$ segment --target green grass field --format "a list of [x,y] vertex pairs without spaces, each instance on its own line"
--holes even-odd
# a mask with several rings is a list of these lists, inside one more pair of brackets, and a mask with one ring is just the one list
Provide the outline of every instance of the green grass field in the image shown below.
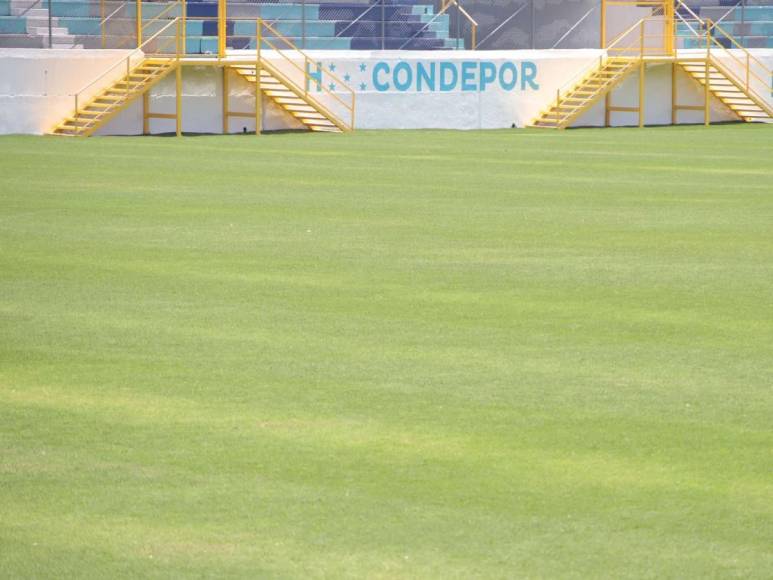
[[174,138],[0,138],[0,577],[219,577],[486,578],[523,577],[772,578],[773,558],[773,126],[732,126],[564,131],[416,132]]

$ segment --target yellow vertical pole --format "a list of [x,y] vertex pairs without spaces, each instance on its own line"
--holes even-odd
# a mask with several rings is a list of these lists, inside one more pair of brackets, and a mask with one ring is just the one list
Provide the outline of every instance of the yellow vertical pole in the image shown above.
[[256,19],[256,85],[255,89],[256,93],[255,116],[256,128],[256,136],[261,134],[262,128],[262,101],[261,78],[261,55],[262,33],[262,23],[260,19]]
[[606,0],[601,0],[600,30],[600,48],[604,49],[606,46]]
[[645,64],[644,53],[645,49],[644,42],[644,20],[642,20],[640,27],[640,56],[639,79],[639,118],[638,123],[640,128],[644,126],[644,110],[645,88]]
[[[611,113],[610,109],[611,105],[611,92],[608,91],[605,95],[604,100],[604,126],[609,128],[611,121]],[[603,70],[604,64],[604,59],[603,55],[599,57],[599,70]]]
[[181,9],[182,29],[181,33],[182,37],[182,49],[181,51],[183,54],[187,54],[187,0],[181,0]]
[[178,61],[176,69],[176,134],[179,138],[182,134],[182,68]]
[[142,0],[136,0],[136,27],[137,47],[139,48],[142,44],[142,30],[143,26],[142,7]]
[[645,117],[645,62],[643,58],[640,62],[639,81],[639,128],[644,127]]
[[471,45],[472,43],[471,49],[475,50],[477,46],[477,25],[473,25],[471,31]]
[[665,48],[667,56],[674,56],[675,52],[675,36],[676,32],[674,4],[670,1],[666,1],[665,6],[666,21],[665,24]]
[[706,55],[704,73],[704,124],[709,127],[710,124],[710,62],[711,40],[711,21],[706,18]]
[[143,93],[142,107],[143,109],[143,135],[148,135],[150,132],[149,124],[150,122],[149,114],[150,106],[149,94],[150,90],[148,90]]
[[181,56],[181,48],[180,44],[181,40],[180,20],[177,21],[176,56],[176,68],[175,72],[176,76],[176,134],[179,138],[182,134],[182,68],[180,56]]
[[673,61],[671,69],[671,122],[672,126],[677,124],[677,97],[678,99],[677,90],[677,63]]
[[222,100],[223,132],[224,134],[228,134],[229,130],[229,100],[230,96],[229,77],[228,73],[230,69],[226,66],[222,67],[223,74],[222,78],[223,92]]
[[218,54],[221,59],[225,57],[226,49],[226,33],[227,29],[226,24],[227,9],[226,4],[226,0],[218,0]]
[[746,53],[746,91],[748,92],[750,88],[750,55],[748,51]]

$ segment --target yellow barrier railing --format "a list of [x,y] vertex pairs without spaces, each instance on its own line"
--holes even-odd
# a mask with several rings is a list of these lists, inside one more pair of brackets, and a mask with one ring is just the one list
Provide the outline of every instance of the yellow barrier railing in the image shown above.
[[[176,18],[167,23],[164,27],[145,40],[141,46],[135,49],[128,55],[122,58],[85,85],[73,95],[75,116],[77,116],[81,104],[87,101],[94,93],[93,87],[98,84],[102,86],[106,77],[112,76],[119,67],[125,67],[125,74],[127,78],[126,87],[126,98],[130,95],[131,89],[128,77],[129,77],[134,67],[149,57],[145,49],[149,48],[170,28],[175,27],[175,35],[169,37],[153,48],[153,55],[176,60],[178,65],[183,52],[181,44],[182,32],[180,18]],[[162,52],[174,41],[174,51],[170,53]]]
[[[295,45],[291,40],[280,33],[270,24],[262,19],[256,19],[257,62],[286,85],[310,100],[327,116],[337,120],[343,125],[342,129],[350,130],[354,128],[356,97],[355,93],[345,82],[332,72],[320,68],[319,78],[309,72],[309,65],[318,62]],[[287,66],[301,76],[304,82],[300,84],[275,64],[261,56],[261,51],[263,43],[278,55]],[[341,114],[337,114],[308,90],[310,85],[316,85],[319,91],[342,108],[348,120],[343,119]],[[326,84],[325,77],[329,79],[340,91],[331,90]],[[297,62],[302,59],[303,67]],[[271,33],[265,36],[264,30]],[[282,44],[286,47],[278,46]]]
[[[145,21],[142,10],[143,0],[137,0],[135,5],[136,9],[136,15],[134,21],[135,30],[133,36],[122,36],[120,41],[112,48],[125,48],[130,44],[134,44],[137,48],[143,45],[147,36],[155,34],[152,29],[157,28],[160,23],[168,22],[173,18],[179,18],[181,21],[181,37],[184,47],[185,43],[187,8],[187,4],[186,0],[177,0],[170,2],[157,14]],[[101,22],[103,41],[103,49],[105,46],[106,28],[110,21],[126,4],[122,5]],[[179,8],[179,13],[172,13],[177,11]]]
[[[741,45],[718,24],[713,24],[709,21],[705,21],[707,30],[707,49],[713,64],[722,70],[722,72],[740,84],[748,92],[752,92],[759,96],[753,81],[756,81],[758,86],[770,87],[770,82],[773,75],[773,71]],[[724,66],[715,56],[711,58],[712,49],[715,55],[719,52],[721,58],[727,58],[733,61],[744,72],[740,75],[731,68]],[[718,32],[721,38],[728,40],[735,50],[740,51],[744,57],[740,58],[729,49],[723,45],[717,37]]]
[[451,5],[455,5],[459,13],[467,20],[471,27],[471,49],[475,50],[477,47],[477,34],[478,24],[476,20],[459,4],[458,0],[443,0],[441,4],[441,9],[438,14],[439,15],[447,11]]
[[[688,6],[681,0],[676,0],[677,5],[688,13],[691,18],[680,17],[675,27],[674,34],[676,41],[688,39],[699,40],[705,49],[707,58],[727,76],[746,91],[751,93],[758,98],[765,100],[759,93],[759,89],[770,90],[773,71],[744,47],[717,22],[713,22],[708,19],[702,19]],[[726,59],[734,63],[742,72],[723,65],[720,59]],[[679,34],[676,27],[680,23],[685,24],[686,32]],[[722,44],[722,38],[734,48],[732,50]],[[733,50],[739,51],[742,55],[741,59]]]

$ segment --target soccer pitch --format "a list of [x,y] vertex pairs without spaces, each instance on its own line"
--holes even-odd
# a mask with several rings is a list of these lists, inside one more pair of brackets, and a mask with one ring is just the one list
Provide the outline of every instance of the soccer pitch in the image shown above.
[[0,574],[4,577],[278,577],[491,578],[502,577],[772,577],[773,557],[773,126],[729,126],[565,131],[416,132],[169,138],[0,138]]

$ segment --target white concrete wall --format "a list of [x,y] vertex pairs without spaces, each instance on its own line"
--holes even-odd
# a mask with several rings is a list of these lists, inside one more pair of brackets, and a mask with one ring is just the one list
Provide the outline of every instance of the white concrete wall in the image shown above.
[[[50,130],[67,115],[74,110],[74,94],[99,77],[104,77],[88,89],[87,94],[98,90],[106,83],[112,82],[126,72],[121,65],[132,51],[125,50],[89,50],[67,49],[63,50],[31,49],[0,49],[0,134],[19,133],[40,134]],[[113,70],[107,70],[116,65]]]
[[[599,61],[601,50],[545,50],[541,51],[491,51],[481,52],[443,51],[312,51],[312,69],[325,85],[336,84],[335,93],[346,98],[339,85],[342,78],[356,91],[356,127],[364,129],[406,128],[485,129],[527,125],[555,98],[557,89],[565,90]],[[73,110],[72,94],[116,63],[124,61],[129,51],[4,49],[0,51],[0,133],[45,133]],[[211,66],[186,67],[183,72],[183,131],[195,133],[220,133],[222,129],[222,70]],[[653,64],[646,68],[645,124],[668,124],[671,120],[671,65]],[[142,131],[141,105],[139,100],[105,125],[100,134],[137,134]],[[248,112],[254,111],[254,87],[234,74],[230,75],[230,110]],[[151,90],[151,111],[173,114],[175,105],[175,82],[173,74]],[[264,129],[300,128],[299,122],[264,100]],[[677,78],[680,104],[702,105],[703,93],[696,83],[680,71]],[[619,106],[636,106],[638,101],[638,79],[635,73],[614,92],[612,103]],[[603,109],[601,103],[577,120],[576,125],[602,125]],[[635,125],[639,121],[634,113],[612,113],[612,125]],[[230,131],[255,130],[253,118],[231,118]],[[155,120],[150,123],[153,134],[174,131],[174,120]],[[126,71],[122,63],[92,87],[94,92]],[[712,103],[712,118],[717,121],[735,119],[720,103]],[[773,50],[754,50],[755,57],[773,69]],[[681,111],[679,122],[702,122],[702,112]],[[440,86],[441,69],[457,78],[454,86]],[[310,92],[332,108],[334,102],[311,83]],[[277,66],[286,71],[289,63],[277,59]],[[435,70],[434,87],[425,77]],[[425,75],[422,85],[417,82],[421,70]],[[513,83],[513,70],[519,76]]]

